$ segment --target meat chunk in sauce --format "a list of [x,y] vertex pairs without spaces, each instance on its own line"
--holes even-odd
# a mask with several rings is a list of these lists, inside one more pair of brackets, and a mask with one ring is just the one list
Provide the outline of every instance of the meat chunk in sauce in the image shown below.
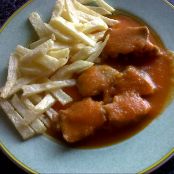
[[132,54],[139,57],[143,56],[147,56],[147,57],[151,56],[155,56],[160,54],[160,49],[156,46],[150,42],[149,37],[149,31],[147,27],[127,27],[125,28],[121,28],[111,29],[110,34],[110,38],[104,50],[104,53],[108,56],[112,58],[115,58],[119,56],[119,55],[123,55]]
[[106,65],[101,65],[97,66],[94,66],[87,70],[83,73],[80,76],[77,81],[79,91],[81,95],[85,97],[90,96],[94,96],[99,94],[103,92],[108,89],[108,87],[112,86],[113,83],[115,83],[116,79],[120,77],[120,73],[118,71],[111,67]]
[[105,118],[104,111],[101,102],[96,102],[89,98],[73,104],[68,108],[68,109],[60,111],[60,124],[64,139],[68,142],[70,142],[72,143],[80,140],[94,133],[95,130],[101,127],[104,123],[106,119]]
[[108,104],[104,106],[105,109],[107,114],[107,118],[109,121],[109,122],[118,127],[126,125],[130,123],[133,123],[141,119],[142,118],[150,111],[151,107],[149,103],[145,100],[141,98],[138,94],[131,92],[129,93],[125,93],[114,97],[113,103]]
[[118,92],[133,91],[134,91],[140,94],[141,95],[146,95],[153,94],[156,89],[156,85],[155,84],[149,75],[149,74],[142,70],[139,70],[132,66],[131,66],[126,69],[126,70],[123,74],[122,78],[118,79],[117,82],[116,89]]

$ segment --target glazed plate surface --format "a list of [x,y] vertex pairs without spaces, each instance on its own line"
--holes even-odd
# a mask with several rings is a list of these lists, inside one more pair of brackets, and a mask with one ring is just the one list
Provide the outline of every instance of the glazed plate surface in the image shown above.
[[[161,115],[142,131],[134,136],[118,144],[101,148],[91,149],[79,149],[67,147],[44,136],[36,137],[28,141],[23,142],[13,127],[5,117],[4,113],[0,112],[0,140],[3,150],[21,166],[30,172],[47,173],[135,173],[143,171],[144,169],[149,170],[154,163],[156,165],[165,159],[173,153],[174,149],[174,100],[166,108]],[[48,20],[51,14],[51,11],[56,1],[40,0],[33,0],[21,10],[18,13],[6,26],[0,34],[0,85],[2,86],[6,79],[7,66],[10,53],[13,51],[17,44],[26,45],[30,42],[33,37],[33,30],[27,19],[31,12],[36,11],[43,17],[44,21]],[[174,51],[174,34],[173,30],[174,24],[174,8],[162,0],[145,0],[108,0],[106,1],[116,8],[125,10],[141,18],[153,28],[160,36],[166,47]]]

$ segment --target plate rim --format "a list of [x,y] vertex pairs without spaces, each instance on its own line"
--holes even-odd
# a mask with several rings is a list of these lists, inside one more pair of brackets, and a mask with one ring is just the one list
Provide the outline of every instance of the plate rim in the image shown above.
[[[16,165],[20,168],[27,172],[28,173],[37,174],[39,173],[22,162],[18,159],[17,158],[17,157],[13,155],[11,151],[0,141],[0,146],[3,153],[3,154],[7,156],[9,160],[10,160]],[[162,157],[154,163],[148,167],[147,167],[141,171],[138,172],[138,174],[141,174],[148,173],[152,172],[160,167],[170,159],[174,156],[174,148],[172,148],[169,152]],[[3,31],[14,18],[17,15],[35,0],[29,0],[25,3],[12,14],[6,21],[2,26],[0,29],[0,33],[4,32]],[[170,2],[167,0],[160,0],[162,1],[172,8],[174,11],[174,5]]]

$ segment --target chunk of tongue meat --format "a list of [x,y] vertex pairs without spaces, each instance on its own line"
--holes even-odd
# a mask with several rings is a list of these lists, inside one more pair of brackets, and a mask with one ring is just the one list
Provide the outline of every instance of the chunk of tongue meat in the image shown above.
[[149,36],[149,31],[147,27],[143,26],[141,27],[133,27],[119,28],[111,29],[110,32],[110,37],[106,46],[104,50],[104,54],[106,54],[106,56],[112,58],[116,58],[120,55],[131,55],[132,57],[134,56],[140,58],[145,57],[143,58],[151,57],[155,57],[161,54],[161,52],[159,48],[150,41]]

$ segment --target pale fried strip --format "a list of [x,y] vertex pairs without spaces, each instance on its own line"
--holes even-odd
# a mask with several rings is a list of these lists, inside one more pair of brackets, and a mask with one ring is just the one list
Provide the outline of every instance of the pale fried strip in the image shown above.
[[59,29],[63,31],[74,38],[79,40],[83,42],[88,45],[93,46],[95,45],[95,41],[94,41],[88,37],[88,36],[81,32],[77,31],[75,27],[72,25],[73,24],[69,22],[64,19],[65,18],[59,17],[55,17],[57,18],[52,19],[50,23],[53,26],[58,29]]
[[[31,126],[34,131],[38,134],[43,134],[47,129],[42,121],[38,118],[39,119],[37,119],[33,122],[32,122],[30,126]],[[40,118],[42,116],[41,114]]]
[[11,101],[11,102],[13,106],[17,111],[23,118],[24,122],[28,125],[30,125],[33,130],[38,134],[40,134],[46,131],[46,127],[44,125],[39,119],[41,116],[40,114],[33,111],[34,110],[29,110],[24,104],[20,98],[16,95],[14,95]]
[[49,39],[48,37],[44,37],[36,41],[31,43],[30,45],[30,49],[34,49],[45,42]]
[[92,47],[86,46],[83,48],[74,55],[72,56],[70,60],[72,61],[70,62],[74,62],[78,60],[86,60],[93,52],[94,54],[95,49]]
[[41,65],[43,66],[52,72],[54,72],[61,67],[65,65],[68,61],[68,59],[66,58],[58,59],[54,57],[48,55],[44,55],[46,56],[43,56],[37,59],[36,62]]
[[[36,108],[34,104],[30,101],[30,99],[24,97],[23,96],[22,101],[26,106],[28,109],[38,112],[42,112],[37,110],[36,109]],[[50,123],[51,125],[50,120],[46,115],[42,114],[41,114],[39,118],[40,121],[43,122],[43,123],[47,128],[50,127]]]
[[47,53],[43,50],[35,50],[30,53],[22,57],[20,62],[22,65],[26,65],[33,62],[33,60],[38,58],[41,57]]
[[32,12],[29,17],[29,19],[32,25],[40,38],[47,36],[50,34],[49,30],[45,27],[44,23],[41,18],[37,12]]
[[49,94],[48,94],[35,106],[35,110],[40,113],[42,114],[43,113],[49,109],[56,101],[55,98],[54,98]]
[[47,115],[42,114],[40,118],[40,122],[41,120],[42,122],[45,126],[47,128],[49,128],[51,126],[51,122]]
[[100,13],[97,13],[94,11],[83,5],[76,0],[73,0],[74,3],[77,9],[83,12],[94,16],[99,17],[105,21],[109,26],[112,26],[118,23],[118,21],[113,19],[108,18],[99,14]]
[[18,60],[16,56],[12,54],[10,57],[9,62],[8,71],[7,80],[5,85],[2,90],[1,95],[2,98],[8,98],[10,93],[10,92],[15,84],[18,77]]
[[78,61],[77,61],[69,65],[67,65],[59,69],[54,75],[54,76],[51,77],[51,80],[65,79],[70,78],[72,77],[74,73],[79,73],[89,68],[94,65],[94,63],[86,61],[80,60]]
[[106,31],[108,28],[108,27],[105,22],[101,19],[96,20],[98,21],[94,20],[93,20],[85,24],[84,25],[84,29],[81,31],[87,34],[92,33],[94,33],[98,31],[104,31],[102,30]]
[[54,89],[61,88],[65,87],[74,86],[76,82],[74,82],[76,81],[72,79],[70,80],[55,81],[51,81],[46,83],[39,84],[25,85],[22,87],[23,91],[23,96],[31,96],[31,95],[40,93],[45,91],[49,91]]
[[100,7],[91,6],[87,6],[88,8],[96,12],[97,13],[99,13],[101,15],[111,15],[112,13],[104,8]]
[[69,59],[70,49],[69,48],[65,48],[63,49],[59,49],[55,50],[57,49],[51,50],[49,51],[48,54],[49,55],[58,59],[63,58],[65,58]]
[[63,11],[65,3],[65,0],[57,0],[52,13],[52,18],[56,17],[61,15]]
[[34,112],[34,111],[27,108],[19,97],[15,94],[12,98],[11,101],[11,103],[13,106],[23,118],[25,122],[25,123],[29,125],[30,124],[35,120],[38,118],[39,118],[39,113]]
[[61,32],[57,29],[52,27],[51,25],[44,23],[45,27],[49,30],[50,33],[54,34],[57,40],[65,42],[71,42],[72,40],[72,38],[67,36],[62,32]]
[[[42,52],[47,53],[50,49],[54,47],[54,39],[52,38],[48,40],[40,45],[33,50],[36,51],[44,51]],[[54,35],[53,34],[53,36],[54,36]]]
[[91,3],[97,1],[95,0],[77,0],[82,4],[86,4]]
[[21,90],[22,86],[26,85],[36,80],[38,78],[21,78],[17,80],[16,83],[12,89],[9,94],[9,97],[14,94],[20,90]]
[[67,94],[61,89],[52,91],[51,92],[56,99],[63,105],[65,105],[73,101],[72,97],[71,97]]
[[17,45],[15,52],[19,57],[22,57],[26,55],[27,54],[31,53],[32,50],[29,49],[20,45]]
[[33,68],[29,67],[20,67],[20,71],[23,76],[37,76],[43,74],[43,70],[42,70],[38,68],[32,67]]
[[74,23],[79,23],[78,16],[77,18],[77,13],[73,3],[72,4],[72,0],[65,0],[66,13],[70,21]]
[[101,43],[100,41],[96,47],[96,51],[86,60],[90,62],[95,62],[95,61],[100,55],[106,45],[109,38],[109,35],[107,35],[104,41],[104,42]]
[[97,0],[95,1],[98,6],[102,7],[108,11],[110,12],[114,12],[116,10],[108,4],[103,0]]
[[[53,108],[49,108],[45,113],[51,120],[57,120],[58,112],[56,112]],[[36,105],[38,104],[36,103],[38,103],[42,100],[42,96],[41,98],[40,96],[36,94],[37,95],[34,95],[30,96],[31,101]]]
[[97,32],[93,34],[91,34],[87,35],[97,42],[101,40],[101,38],[102,40],[105,35],[106,31],[100,31],[102,32]]
[[52,108],[51,108],[47,110],[46,113],[47,115],[52,121],[57,120],[58,122],[57,117],[58,119],[58,112],[57,112]]
[[6,114],[7,116],[13,124],[17,130],[24,140],[32,137],[33,135],[34,137],[35,131],[34,133],[33,129],[26,125],[25,124],[22,117],[16,112],[11,104],[6,100],[0,99],[0,105],[3,110]]

